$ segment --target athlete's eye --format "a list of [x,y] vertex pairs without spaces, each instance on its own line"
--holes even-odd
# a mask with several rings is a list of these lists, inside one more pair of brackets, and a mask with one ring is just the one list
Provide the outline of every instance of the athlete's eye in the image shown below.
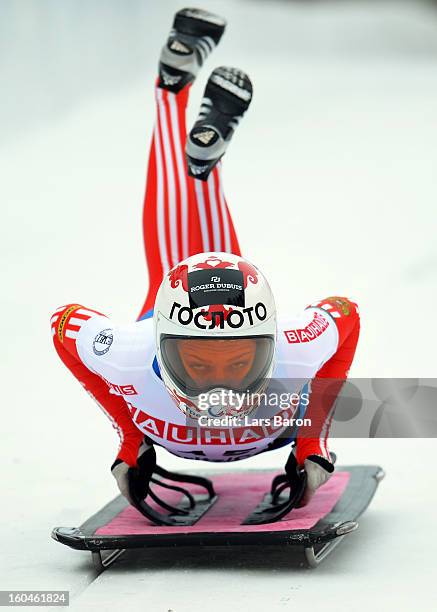
[[241,369],[247,367],[248,363],[247,359],[246,361],[239,361],[232,364],[231,363],[231,368],[235,370]]
[[199,372],[203,372],[207,371],[209,366],[208,366],[204,364],[194,363],[190,363],[192,364],[188,364],[188,367],[193,370]]

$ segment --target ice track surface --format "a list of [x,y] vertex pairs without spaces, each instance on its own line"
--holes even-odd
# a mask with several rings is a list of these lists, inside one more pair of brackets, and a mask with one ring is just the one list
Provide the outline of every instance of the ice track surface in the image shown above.
[[[379,463],[388,472],[360,526],[315,572],[291,568],[285,550],[154,550],[140,556],[131,553],[95,580],[88,553],[69,550],[49,539],[54,525],[78,525],[117,493],[109,471],[118,441],[108,421],[61,364],[51,346],[49,316],[55,307],[75,300],[121,319],[135,319],[145,294],[147,281],[140,225],[146,162],[154,112],[152,86],[158,54],[179,2],[72,2],[6,0],[0,7],[2,99],[2,137],[0,148],[2,219],[2,336],[4,361],[2,382],[1,589],[65,589],[71,592],[72,610],[140,610],[185,612],[235,610],[435,610],[435,440],[334,441],[340,463]],[[298,309],[324,295],[350,295],[360,304],[364,329],[351,376],[434,376],[435,368],[436,241],[435,230],[437,131],[437,6],[430,2],[280,2],[205,0],[200,5],[226,15],[229,29],[192,90],[190,116],[195,117],[209,69],[222,64],[235,64],[250,73],[256,87],[253,104],[230,147],[224,165],[226,191],[245,255],[268,273],[280,309]],[[252,467],[284,466],[286,449],[249,460]],[[159,452],[159,462],[169,469],[196,469],[196,465]]]

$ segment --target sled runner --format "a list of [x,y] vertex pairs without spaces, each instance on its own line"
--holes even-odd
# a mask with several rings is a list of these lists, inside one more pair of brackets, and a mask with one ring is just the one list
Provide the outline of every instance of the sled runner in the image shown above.
[[[266,508],[287,503],[278,478],[278,471],[243,471],[223,473],[203,472],[203,478],[172,474],[163,470],[167,476],[172,475],[171,481],[183,482],[184,487],[164,485],[157,502],[152,502],[168,511],[168,515],[179,523],[156,525],[132,506],[120,495],[110,502],[78,528],[57,527],[51,532],[54,539],[72,548],[91,551],[95,569],[100,572],[110,566],[127,548],[190,546],[281,545],[292,548],[300,562],[314,568],[332,551],[345,535],[358,528],[357,519],[367,508],[384,473],[380,466],[344,466],[338,468],[330,480],[318,490],[307,506],[295,509],[275,522],[264,522]],[[212,484],[206,486],[205,480]]]

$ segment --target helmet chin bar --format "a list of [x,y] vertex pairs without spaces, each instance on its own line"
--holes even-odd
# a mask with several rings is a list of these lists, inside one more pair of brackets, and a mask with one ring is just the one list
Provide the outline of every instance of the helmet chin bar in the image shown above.
[[[243,417],[248,415],[258,407],[259,402],[253,402],[247,401],[257,393],[261,394],[266,385],[260,386],[257,380],[253,389],[248,389],[243,392],[236,391],[228,387],[216,387],[199,395],[195,398],[190,396],[190,400],[196,400],[198,408],[210,417],[217,417],[226,415],[236,417]],[[199,396],[203,396],[201,400]]]
[[[184,388],[175,388],[171,391],[167,389],[171,397],[181,411],[185,413],[188,418],[196,419],[203,416],[216,417],[223,415],[238,417],[243,417],[248,415],[258,407],[259,401],[253,401],[254,396],[261,395],[264,393],[270,381],[270,378],[261,378],[253,383],[251,387],[247,388],[243,391],[233,389],[229,387],[217,387],[190,395],[191,390]],[[230,395],[230,399],[235,398],[237,411],[233,409],[232,404],[228,404],[232,412],[223,411],[211,411],[210,407],[218,409],[224,405],[216,399],[222,399],[225,395]],[[214,398],[214,394],[218,395],[212,404],[207,401],[208,396]],[[250,398],[250,403],[241,402],[240,398],[246,398]]]

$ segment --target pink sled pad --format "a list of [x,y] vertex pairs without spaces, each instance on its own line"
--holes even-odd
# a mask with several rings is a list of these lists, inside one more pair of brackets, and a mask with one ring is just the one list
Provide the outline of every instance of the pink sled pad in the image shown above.
[[[191,526],[170,527],[154,525],[132,506],[128,506],[108,523],[96,531],[95,535],[117,536],[122,535],[172,534],[202,532],[250,532],[308,530],[331,511],[342,495],[348,483],[350,475],[348,472],[338,472],[324,485],[319,490],[306,507],[292,510],[290,514],[275,523],[259,525],[240,525],[256,507],[270,489],[271,482],[276,473],[271,472],[241,473],[216,475],[211,477],[218,499],[206,514],[198,522]],[[175,505],[180,501],[182,495],[174,491],[161,489],[159,493],[161,498],[168,503]],[[195,485],[189,485],[185,487],[191,494],[204,494],[204,489]],[[159,509],[152,501],[151,507]]]

